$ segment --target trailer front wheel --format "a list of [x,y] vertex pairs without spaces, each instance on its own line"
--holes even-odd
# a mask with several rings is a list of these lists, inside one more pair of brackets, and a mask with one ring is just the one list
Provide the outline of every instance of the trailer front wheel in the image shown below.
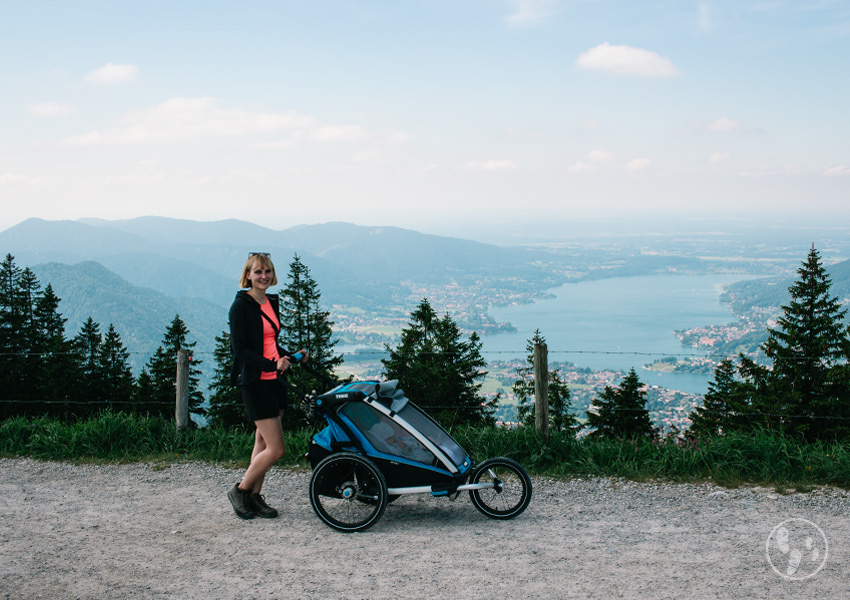
[[388,503],[387,485],[384,476],[373,462],[367,458],[353,453],[342,452],[330,455],[319,463],[313,471],[309,492],[312,507],[317,516],[327,525],[339,531],[346,532],[363,531],[375,524],[382,516]]
[[488,459],[476,466],[470,477],[470,484],[493,484],[490,488],[469,490],[470,497],[476,508],[488,517],[496,519],[510,519],[519,515],[525,510],[530,502],[532,494],[532,484],[530,478],[524,468],[514,460],[502,457]]

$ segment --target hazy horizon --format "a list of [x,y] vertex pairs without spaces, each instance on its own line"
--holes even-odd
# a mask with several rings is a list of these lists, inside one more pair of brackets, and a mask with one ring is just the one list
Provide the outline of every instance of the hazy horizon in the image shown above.
[[0,189],[4,209],[0,228],[8,228],[30,216],[48,219],[126,218],[149,214],[201,220],[243,219],[280,229],[296,224],[343,221],[366,225],[392,225],[428,232],[478,231],[476,239],[524,223],[569,224],[576,218],[631,218],[651,226],[653,219],[752,219],[759,216],[846,222],[850,177],[850,121],[845,117],[850,85],[835,58],[850,55],[850,6],[837,0],[806,3],[718,0],[636,3],[619,0],[505,0],[381,2],[225,2],[135,3],[36,0],[0,3],[3,94],[0,98]]
[[[342,221],[365,227],[397,227],[431,235],[468,239],[494,245],[541,245],[613,239],[691,237],[707,239],[729,237],[751,237],[755,239],[782,237],[788,241],[797,240],[817,244],[825,238],[850,244],[850,218],[792,218],[767,214],[762,218],[690,218],[672,215],[664,218],[647,216],[590,217],[581,216],[568,220],[531,221],[503,220],[482,218],[473,222],[450,222],[437,224],[354,221]],[[93,220],[122,221],[150,217],[202,222],[213,222],[231,219],[248,222],[278,231],[303,225],[317,225],[341,220],[332,219],[320,222],[287,222],[277,226],[237,216],[223,219],[182,218],[162,215],[142,214],[113,219],[92,215],[71,219],[53,219],[40,216],[27,217],[4,227],[0,218],[0,233],[33,218],[55,221],[66,220],[82,222]]]

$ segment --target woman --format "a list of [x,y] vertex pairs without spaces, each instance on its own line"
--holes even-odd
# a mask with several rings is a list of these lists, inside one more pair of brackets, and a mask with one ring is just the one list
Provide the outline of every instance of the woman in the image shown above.
[[[281,421],[281,416],[286,404],[286,389],[277,376],[290,367],[290,355],[277,344],[277,335],[280,330],[279,301],[276,295],[267,293],[270,286],[277,284],[276,274],[269,253],[251,253],[244,265],[239,286],[245,289],[238,292],[229,312],[229,316],[233,361],[231,383],[241,386],[243,400],[249,420],[254,422],[256,429],[254,446],[249,466],[241,481],[228,491],[228,496],[235,512],[240,518],[249,519],[254,517],[275,518],[279,512],[267,505],[261,492],[266,472],[286,453]],[[300,350],[301,362],[307,361],[307,350]]]

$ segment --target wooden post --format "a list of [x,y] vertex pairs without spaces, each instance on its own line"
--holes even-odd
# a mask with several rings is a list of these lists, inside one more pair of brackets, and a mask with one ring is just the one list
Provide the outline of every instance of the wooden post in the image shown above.
[[176,427],[179,432],[188,428],[189,420],[188,402],[189,380],[189,350],[180,349],[177,354],[176,393],[176,402],[175,409]]
[[537,432],[542,436],[544,440],[548,440],[549,420],[548,379],[548,350],[545,343],[534,343],[534,370],[535,392],[535,423]]

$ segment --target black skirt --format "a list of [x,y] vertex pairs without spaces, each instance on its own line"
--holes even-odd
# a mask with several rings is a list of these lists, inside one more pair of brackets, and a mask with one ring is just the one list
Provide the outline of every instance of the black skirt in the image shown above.
[[242,386],[242,396],[248,419],[251,422],[280,416],[282,410],[285,410],[287,402],[287,391],[283,382],[278,379],[273,380],[263,380],[251,385]]

